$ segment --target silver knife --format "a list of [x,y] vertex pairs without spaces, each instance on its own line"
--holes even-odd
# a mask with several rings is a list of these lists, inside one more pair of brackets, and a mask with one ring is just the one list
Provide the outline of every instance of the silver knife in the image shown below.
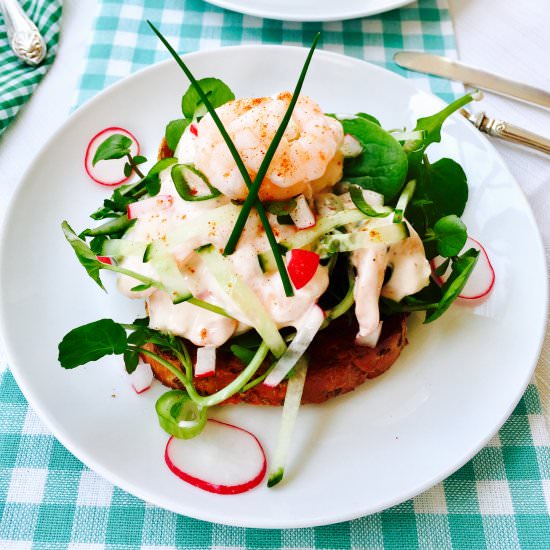
[[550,109],[550,93],[541,89],[514,81],[498,75],[460,63],[445,57],[421,52],[399,52],[394,55],[394,60],[397,65],[414,71],[426,73],[462,82],[466,84],[502,95],[509,96],[545,107]]

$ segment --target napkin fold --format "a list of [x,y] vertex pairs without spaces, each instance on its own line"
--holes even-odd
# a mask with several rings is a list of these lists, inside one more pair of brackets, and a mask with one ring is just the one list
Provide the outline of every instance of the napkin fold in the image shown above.
[[55,59],[60,31],[60,23],[63,4],[63,0],[23,0],[20,5],[42,33],[48,49],[45,60],[38,66],[34,67],[27,65],[16,57],[10,47],[8,42],[6,26],[2,16],[0,14],[0,135],[4,132],[21,108],[30,97],[52,64]]

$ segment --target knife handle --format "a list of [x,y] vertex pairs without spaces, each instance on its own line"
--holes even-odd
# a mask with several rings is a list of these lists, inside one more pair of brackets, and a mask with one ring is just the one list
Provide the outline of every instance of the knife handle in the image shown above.
[[484,113],[480,113],[476,118],[474,124],[481,131],[495,137],[508,141],[533,148],[550,155],[550,139],[544,137],[516,126],[501,120],[489,118]]

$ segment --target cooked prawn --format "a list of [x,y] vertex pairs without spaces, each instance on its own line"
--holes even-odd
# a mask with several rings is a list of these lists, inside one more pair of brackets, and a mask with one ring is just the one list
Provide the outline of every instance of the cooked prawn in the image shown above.
[[[300,96],[295,106],[291,119],[260,188],[259,196],[261,201],[286,200],[301,193],[309,194],[333,185],[342,178],[343,157],[339,149],[343,141],[343,129],[340,122],[323,114],[318,104],[306,96]],[[237,99],[217,109],[218,114],[244,162],[251,179],[255,177],[284,115],[292,96],[287,91],[274,98]],[[206,175],[213,186],[232,199],[244,200],[249,191],[221,135],[211,117],[207,114],[197,126],[198,136],[195,142],[195,166]]]

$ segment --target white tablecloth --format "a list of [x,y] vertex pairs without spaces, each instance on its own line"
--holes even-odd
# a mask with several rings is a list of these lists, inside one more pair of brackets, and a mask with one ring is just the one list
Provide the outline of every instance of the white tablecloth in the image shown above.
[[[550,5],[548,0],[525,0],[519,3],[512,0],[450,0],[451,10],[455,25],[460,58],[466,62],[498,72],[517,80],[550,89],[550,75],[548,55],[550,51]],[[0,220],[8,201],[31,157],[66,118],[74,99],[74,93],[88,41],[88,34],[95,12],[95,2],[77,0],[65,0],[61,42],[57,60],[32,99],[0,142],[0,189],[2,196],[0,203]],[[547,260],[550,265],[550,157],[494,140],[495,145],[522,187],[533,209],[544,239]],[[483,107],[490,116],[501,118],[539,133],[550,135],[550,112],[486,93]],[[537,381],[548,413],[550,409],[550,330],[547,330],[547,337],[537,372]]]

